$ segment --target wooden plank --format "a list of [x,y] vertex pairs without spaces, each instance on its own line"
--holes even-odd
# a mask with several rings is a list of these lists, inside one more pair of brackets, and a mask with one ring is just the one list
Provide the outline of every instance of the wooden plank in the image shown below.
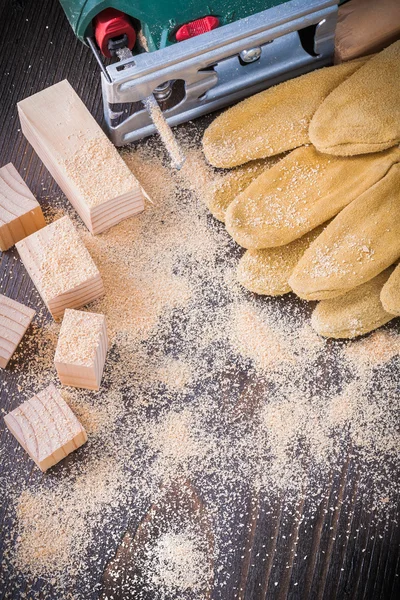
[[400,38],[400,0],[379,0],[378,2],[370,0],[351,0],[345,4],[339,7],[338,20],[335,38],[335,63],[341,63],[362,56],[378,52]]
[[31,322],[35,314],[34,310],[29,308],[18,302],[0,294],[0,367],[5,368],[20,342]]
[[123,220],[144,210],[144,197],[141,187],[112,144],[86,108],[66,79],[18,103],[18,110],[22,131],[69,200],[75,208],[90,231],[95,234],[105,230]]
[[4,251],[9,249],[17,242],[45,226],[46,224],[41,207],[11,162],[0,169],[0,249]]
[[46,305],[55,319],[62,317],[66,308],[78,308],[83,306],[103,295],[104,291],[103,283],[99,272],[89,253],[80,238],[78,233],[69,217],[65,216],[16,244],[20,256],[28,272]]
[[84,429],[69,407],[65,402],[53,384],[43,390],[6,415],[4,419],[10,431],[42,471],[46,470],[57,463],[88,440]]
[[59,336],[54,360],[59,379],[63,385],[96,390],[100,387],[108,346],[108,342],[105,315],[68,309],[65,312]]

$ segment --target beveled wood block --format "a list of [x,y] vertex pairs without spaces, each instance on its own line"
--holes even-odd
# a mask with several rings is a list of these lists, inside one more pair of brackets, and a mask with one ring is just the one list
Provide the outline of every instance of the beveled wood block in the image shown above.
[[35,315],[35,311],[18,302],[0,294],[0,367],[5,368],[20,342]]
[[105,315],[68,309],[65,312],[59,336],[54,361],[62,385],[99,390],[108,347],[108,342]]
[[99,272],[88,251],[80,238],[78,233],[69,217],[65,216],[16,244],[21,259],[40,294],[52,315],[56,319],[62,317],[66,308],[79,308],[103,295],[104,291],[103,283]]
[[42,471],[46,470],[57,463],[86,442],[87,438],[86,432],[76,417],[61,396],[53,384],[43,390],[6,415],[4,419],[10,431]]
[[95,234],[103,231],[123,220],[144,210],[144,196],[140,185],[115,148],[85,106],[66,79],[19,102],[18,110],[22,131],[44,164],[79,214],[90,231]]
[[31,192],[13,165],[10,163],[0,168],[0,249],[4,251],[9,249],[17,242],[29,235],[40,229],[46,225],[40,206]]

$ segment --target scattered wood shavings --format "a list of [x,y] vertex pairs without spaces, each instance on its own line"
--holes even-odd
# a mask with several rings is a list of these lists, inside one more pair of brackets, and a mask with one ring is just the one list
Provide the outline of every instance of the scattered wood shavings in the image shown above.
[[[320,502],[329,496],[332,478],[343,471],[350,460],[357,472],[364,505],[374,511],[377,519],[391,515],[398,491],[396,476],[398,437],[395,427],[400,378],[398,325],[347,344],[322,340],[310,327],[308,304],[289,296],[284,299],[257,298],[236,284],[236,265],[242,253],[199,200],[213,173],[206,169],[196,140],[185,143],[186,165],[179,174],[168,169],[160,157],[157,140],[150,140],[139,150],[123,151],[124,159],[155,202],[142,213],[93,238],[75,217],[79,233],[100,271],[107,294],[86,309],[105,314],[112,342],[100,392],[63,390],[63,396],[87,429],[90,438],[79,456],[72,456],[45,476],[27,476],[27,463],[22,451],[4,435],[2,455],[6,480],[0,482],[0,493],[9,499],[7,518],[14,521],[14,534],[7,540],[0,581],[20,577],[29,582],[40,576],[49,597],[72,597],[77,600],[96,597],[106,562],[113,559],[129,525],[126,543],[136,549],[130,564],[134,572],[128,588],[138,600],[146,598],[186,597],[186,590],[199,597],[213,576],[217,591],[229,585],[232,563],[242,547],[239,537],[246,524],[248,492],[271,510],[283,496],[294,512],[301,501],[308,502],[309,512],[297,518],[309,521]],[[35,334],[23,341],[1,384],[8,391],[11,409],[38,388],[55,380],[53,360],[59,328],[42,308],[34,319]],[[164,491],[175,484],[183,493],[182,477],[198,492],[190,507],[201,501],[214,535],[213,544],[199,541],[198,529],[182,517]],[[152,524],[157,506],[161,533],[140,545],[135,535]],[[116,565],[111,572],[109,586],[117,585],[127,574]]]
[[99,340],[103,327],[104,320],[102,315],[80,311],[67,309],[64,314],[63,320],[59,336],[54,360],[62,363],[86,366],[91,366],[94,361]]
[[362,369],[367,370],[372,367],[375,367],[387,363],[393,359],[400,356],[400,337],[392,330],[381,329],[374,332],[369,336],[359,340],[357,344],[347,344],[343,352],[345,356],[351,363],[354,368],[358,370]]
[[135,187],[136,183],[130,172],[121,168],[121,162],[113,144],[103,135],[102,137],[89,139],[83,135],[84,141],[80,142],[79,149],[70,157],[64,161],[64,166],[68,174],[72,174],[74,183],[84,198],[87,205],[92,208],[100,205],[111,198],[115,198],[129,192]]
[[191,374],[190,367],[186,364],[178,360],[171,359],[167,359],[164,364],[158,370],[158,378],[167,386],[179,390],[187,386],[191,380]]
[[284,335],[275,327],[271,326],[271,319],[263,319],[262,312],[250,304],[243,304],[234,308],[232,340],[242,355],[255,361],[256,365],[262,369],[267,369],[271,367],[278,367],[294,361],[294,356],[290,346],[289,339]]
[[198,592],[211,575],[208,561],[203,549],[198,548],[198,538],[191,530],[185,530],[178,533],[167,532],[156,542],[155,546],[146,553],[148,576],[155,589],[164,589],[168,592]]

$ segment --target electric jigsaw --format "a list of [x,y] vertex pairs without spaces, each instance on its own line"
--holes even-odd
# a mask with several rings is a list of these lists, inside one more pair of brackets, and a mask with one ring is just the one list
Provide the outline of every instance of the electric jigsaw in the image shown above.
[[285,80],[332,63],[338,0],[233,0],[228,3],[224,0],[178,0],[174,2],[133,0],[59,0],[77,37],[91,48],[100,66],[105,120],[109,135],[117,147],[159,132],[170,153],[173,163],[179,168],[183,163],[184,157],[172,134],[170,127],[222,108]]

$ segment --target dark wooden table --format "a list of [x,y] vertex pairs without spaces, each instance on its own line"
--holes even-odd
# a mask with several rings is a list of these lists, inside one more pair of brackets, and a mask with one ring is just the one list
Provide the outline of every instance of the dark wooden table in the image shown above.
[[[246,519],[250,527],[243,528],[244,537],[236,542],[247,549],[243,559],[238,551],[233,567],[231,585],[222,590],[212,592],[212,597],[228,600],[239,598],[247,600],[285,598],[304,600],[311,599],[394,600],[400,597],[398,570],[400,533],[393,513],[376,522],[363,505],[362,496],[357,490],[357,479],[351,463],[346,463],[341,473],[332,478],[329,498],[320,504],[312,518],[297,525],[292,512],[286,512],[283,502],[266,510],[265,501],[256,499],[248,502]],[[0,165],[12,161],[33,192],[46,209],[46,198],[59,194],[57,187],[20,132],[16,108],[17,101],[65,78],[69,80],[93,115],[100,121],[102,117],[100,79],[97,65],[90,51],[75,39],[57,0],[2,0],[0,8],[1,69],[0,104],[1,108]],[[1,255],[0,276],[0,291],[16,299],[31,298],[32,304],[40,302],[13,249]],[[11,574],[0,578],[0,598],[42,597],[50,600],[49,596],[41,594],[40,583]],[[10,524],[7,518],[7,499],[0,500],[0,527],[3,539]],[[15,391],[16,377],[12,365],[6,376],[8,388]],[[10,409],[10,396],[2,387],[1,406],[6,413]],[[30,460],[26,458],[26,480],[35,477]],[[6,447],[11,456],[17,444],[8,437]],[[293,561],[294,547],[298,555],[307,556],[305,561]],[[0,434],[3,444],[5,440],[4,424],[1,418]],[[280,582],[279,589],[275,585],[276,580]]]

